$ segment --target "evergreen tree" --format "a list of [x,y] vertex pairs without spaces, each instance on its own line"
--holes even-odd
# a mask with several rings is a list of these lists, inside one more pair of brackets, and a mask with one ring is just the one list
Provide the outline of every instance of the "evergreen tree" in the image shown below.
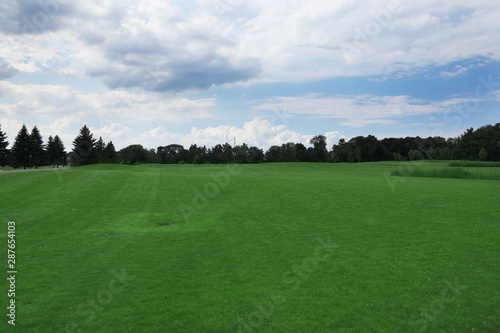
[[97,141],[95,146],[97,158],[97,162],[100,163],[101,163],[105,162],[106,158],[106,145],[102,138],[103,137],[99,137],[99,140]]
[[46,156],[48,164],[55,166],[56,156],[56,148],[54,140],[52,136],[49,136],[48,141],[46,148]]
[[81,129],[78,136],[74,139],[73,144],[73,149],[71,157],[71,164],[74,166],[86,165],[95,163],[96,157],[96,148],[95,150],[96,141],[89,129],[85,124]]
[[16,167],[20,167],[22,166],[25,170],[30,164],[30,136],[27,129],[24,123],[21,129],[16,136],[15,141],[12,148],[13,166]]
[[36,169],[37,167],[43,165],[44,163],[44,158],[45,160],[44,151],[45,153],[44,148],[42,137],[37,127],[35,126],[32,130],[32,131],[29,137],[30,143],[31,165],[34,165]]
[[7,137],[5,133],[1,131],[1,123],[0,125],[0,166],[4,166],[9,164],[9,152],[7,148],[9,144],[7,140]]
[[117,160],[117,153],[114,145],[112,141],[110,141],[106,146],[106,162],[111,163],[115,163]]
[[61,165],[65,165],[67,164],[66,159],[66,154],[65,147],[62,141],[58,135],[57,134],[54,138],[55,152],[56,152],[55,157],[56,157],[55,162],[56,160],[57,168],[61,163]]

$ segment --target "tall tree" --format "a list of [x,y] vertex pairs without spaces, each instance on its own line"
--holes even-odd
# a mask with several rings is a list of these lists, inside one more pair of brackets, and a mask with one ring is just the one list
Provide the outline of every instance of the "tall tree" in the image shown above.
[[265,153],[265,158],[267,162],[278,162],[280,150],[280,147],[275,145],[271,146]]
[[247,157],[247,162],[250,163],[259,163],[263,162],[265,158],[263,150],[258,148],[254,146],[250,146],[252,147],[248,148]]
[[347,158],[346,157],[346,143],[344,138],[341,138],[338,143],[338,145],[334,145],[332,148],[333,161],[337,163],[338,162],[345,162]]
[[53,165],[55,167],[61,165],[66,165],[66,157],[65,148],[63,143],[57,134],[55,137],[49,136],[48,143],[46,147],[46,158],[49,164]]
[[7,148],[9,144],[7,140],[7,137],[5,133],[1,131],[1,123],[0,125],[0,166],[4,166],[9,164],[9,152]]
[[500,161],[500,123],[493,125],[488,125],[481,127],[476,130],[472,128],[468,129],[454,144],[454,154],[460,158],[473,160],[478,159],[480,150],[484,149],[488,154],[485,159],[492,161]]
[[93,135],[85,124],[81,129],[78,136],[74,139],[73,144],[73,149],[71,157],[71,163],[73,166],[86,165],[95,163],[96,157],[96,152],[95,148],[96,140]]
[[58,167],[60,163],[62,166],[67,164],[65,147],[62,141],[58,135],[57,134],[54,138],[54,142],[56,150],[56,163]]
[[22,166],[25,170],[30,164],[30,136],[27,129],[24,123],[22,127],[18,133],[15,139],[12,149],[13,161],[14,167],[20,167]]
[[224,158],[223,151],[223,146],[220,144],[215,145],[217,146],[212,147],[212,149],[210,149],[208,154],[210,163],[215,164],[224,163],[226,162]]
[[54,140],[52,136],[49,136],[48,141],[46,147],[46,156],[47,160],[50,165],[55,166],[56,162],[57,156],[56,146]]
[[327,158],[328,154],[328,152],[326,146],[326,137],[322,135],[318,135],[313,137],[310,141],[310,144],[314,145],[313,146],[313,154],[314,154],[313,158],[315,162],[325,162]]
[[362,154],[361,146],[360,145],[356,145],[355,149],[354,150],[354,157],[358,163],[361,162]]
[[188,152],[188,158],[186,162],[189,163],[194,163],[196,162],[193,162],[198,160],[198,148],[196,144],[193,144],[189,147]]
[[109,163],[115,163],[117,160],[117,153],[114,145],[112,141],[110,141],[106,146],[106,162]]
[[188,157],[188,151],[184,149],[183,145],[175,144],[171,144],[167,146],[159,146],[157,149],[157,154],[161,157],[162,163],[167,164],[176,164],[181,161],[186,161]]
[[223,163],[227,163],[231,162],[234,158],[234,154],[233,149],[230,144],[226,142],[222,147],[223,155]]
[[129,164],[131,165],[137,163],[142,163],[147,162],[148,150],[143,147],[142,145],[137,144],[135,145],[131,145],[119,151],[118,153],[122,162],[125,164]]
[[240,164],[244,163],[248,163],[249,155],[249,148],[245,142],[241,145],[235,146],[233,149],[234,160],[238,163]]
[[278,157],[281,162],[294,162],[296,159],[296,155],[295,144],[291,142],[289,142],[281,145],[279,152],[279,157]]
[[44,164],[45,157],[44,155],[45,151],[42,137],[37,127],[35,125],[31,131],[30,138],[30,144],[31,164],[36,168]]
[[106,145],[102,138],[103,137],[99,137],[99,141],[98,139],[95,146],[96,151],[97,159],[98,164],[99,163],[103,163],[106,159]]
[[307,152],[307,148],[301,143],[296,143],[295,145],[295,149],[296,157],[299,162],[305,162],[309,161],[309,157]]

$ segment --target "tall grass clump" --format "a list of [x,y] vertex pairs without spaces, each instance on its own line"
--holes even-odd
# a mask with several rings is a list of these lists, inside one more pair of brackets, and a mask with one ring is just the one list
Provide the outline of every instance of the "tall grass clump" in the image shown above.
[[460,167],[449,167],[447,168],[416,168],[409,172],[402,172],[399,170],[394,171],[391,173],[393,176],[416,177],[441,178],[466,179],[495,179],[500,180],[500,174],[496,173],[486,173],[479,171],[470,172]]
[[453,167],[500,167],[500,162],[495,162],[475,161],[452,161],[448,163],[448,166]]

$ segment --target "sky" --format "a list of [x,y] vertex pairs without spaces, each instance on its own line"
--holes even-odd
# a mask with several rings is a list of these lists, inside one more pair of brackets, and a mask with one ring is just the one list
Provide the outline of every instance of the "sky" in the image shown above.
[[374,135],[378,138],[416,136],[457,137],[467,129],[500,122],[500,7],[497,0],[421,0],[417,1],[379,0],[368,1],[346,0],[272,0],[125,1],[8,0],[0,2],[0,124],[11,145],[23,123],[30,129],[37,125],[46,143],[49,136],[59,135],[69,151],[81,127],[86,124],[97,139],[100,135],[105,142],[112,141],[118,150],[134,143],[151,149],[175,143],[187,148],[194,143],[210,147],[224,142],[253,145],[263,148],[288,142],[303,143],[307,146],[314,135],[326,135],[329,148],[341,138]]

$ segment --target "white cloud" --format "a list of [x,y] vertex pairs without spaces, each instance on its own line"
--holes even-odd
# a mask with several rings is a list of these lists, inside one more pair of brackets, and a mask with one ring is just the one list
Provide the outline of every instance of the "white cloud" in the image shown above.
[[[113,89],[121,86],[143,88],[152,72],[156,82],[150,89],[161,91],[177,91],[208,88],[214,85],[258,82],[315,80],[347,76],[404,74],[426,66],[443,65],[456,61],[480,57],[500,61],[500,44],[495,42],[499,33],[498,19],[500,8],[495,1],[446,1],[426,0],[411,2],[378,0],[361,4],[346,0],[333,1],[259,0],[241,2],[209,1],[141,1],[126,3],[88,1],[72,5],[64,12],[64,4],[53,19],[56,24],[34,35],[13,34],[8,28],[1,32],[0,57],[8,59],[14,68],[23,71],[39,71],[49,68],[60,72],[82,77],[89,75],[100,79]],[[347,44],[352,45],[356,51],[347,59],[341,48]],[[466,70],[459,69],[454,72],[443,72],[443,76],[458,75]],[[217,4],[221,2],[226,5],[221,10]]]
[[368,95],[348,96],[342,95],[322,97],[316,94],[311,94],[301,97],[274,97],[254,107],[257,110],[287,110],[288,113],[306,115],[312,118],[330,118],[341,119],[341,125],[356,127],[362,127],[373,124],[381,124],[388,125],[395,124],[397,119],[405,117],[438,114],[446,112],[451,110],[458,105],[465,103],[471,100],[470,98],[456,98],[438,102],[413,99],[408,96],[382,96]]
[[[188,123],[213,117],[209,110],[218,104],[214,98],[197,99],[193,100],[187,98],[165,94],[146,92],[107,91],[100,93],[83,93],[65,85],[39,85],[31,84],[19,85],[4,81],[0,81],[0,113],[2,128],[11,136],[19,131],[21,123],[26,123],[27,127],[38,126],[44,137],[59,135],[68,149],[82,125],[91,123],[97,134],[102,135],[105,140],[116,140],[125,144],[134,139],[130,127],[135,126],[139,123],[174,124]],[[123,124],[123,128],[119,128],[117,124]]]
[[74,90],[69,86],[45,85],[36,85],[32,84],[18,85],[4,81],[0,81],[0,95],[5,97],[0,103],[0,115],[7,115],[15,118],[21,115],[29,115],[31,119],[37,119],[46,116],[69,115],[86,115],[87,119],[96,118],[105,123],[110,119],[128,119],[166,122],[167,123],[185,123],[193,120],[213,117],[207,110],[216,105],[216,100],[212,98],[193,100],[187,98],[157,93],[132,93],[124,91],[109,91],[102,93],[84,93]]
[[17,134],[21,128],[23,124],[20,122],[16,120],[11,119],[1,117],[3,118],[0,118],[1,131],[7,134],[7,140],[11,146],[13,143]]
[[[186,134],[169,132],[165,126],[160,126],[142,134],[139,140],[141,144],[147,147],[154,147],[176,143],[181,144],[187,149],[192,144],[196,144],[202,146],[212,147],[218,144],[230,143],[232,146],[235,139],[237,145],[245,143],[250,146],[256,146],[260,148],[265,149],[273,145],[279,145],[288,142],[302,143],[309,147],[309,141],[313,135],[302,135],[296,132],[290,130],[284,125],[273,126],[270,121],[256,118],[251,121],[245,122],[243,127],[231,126],[224,126],[200,128],[193,127],[190,133]],[[342,135],[337,132],[332,132],[327,134],[327,138],[333,139]]]
[[443,71],[439,74],[444,78],[451,78],[459,76],[466,74],[469,68],[461,66],[455,66],[452,71],[449,72]]

